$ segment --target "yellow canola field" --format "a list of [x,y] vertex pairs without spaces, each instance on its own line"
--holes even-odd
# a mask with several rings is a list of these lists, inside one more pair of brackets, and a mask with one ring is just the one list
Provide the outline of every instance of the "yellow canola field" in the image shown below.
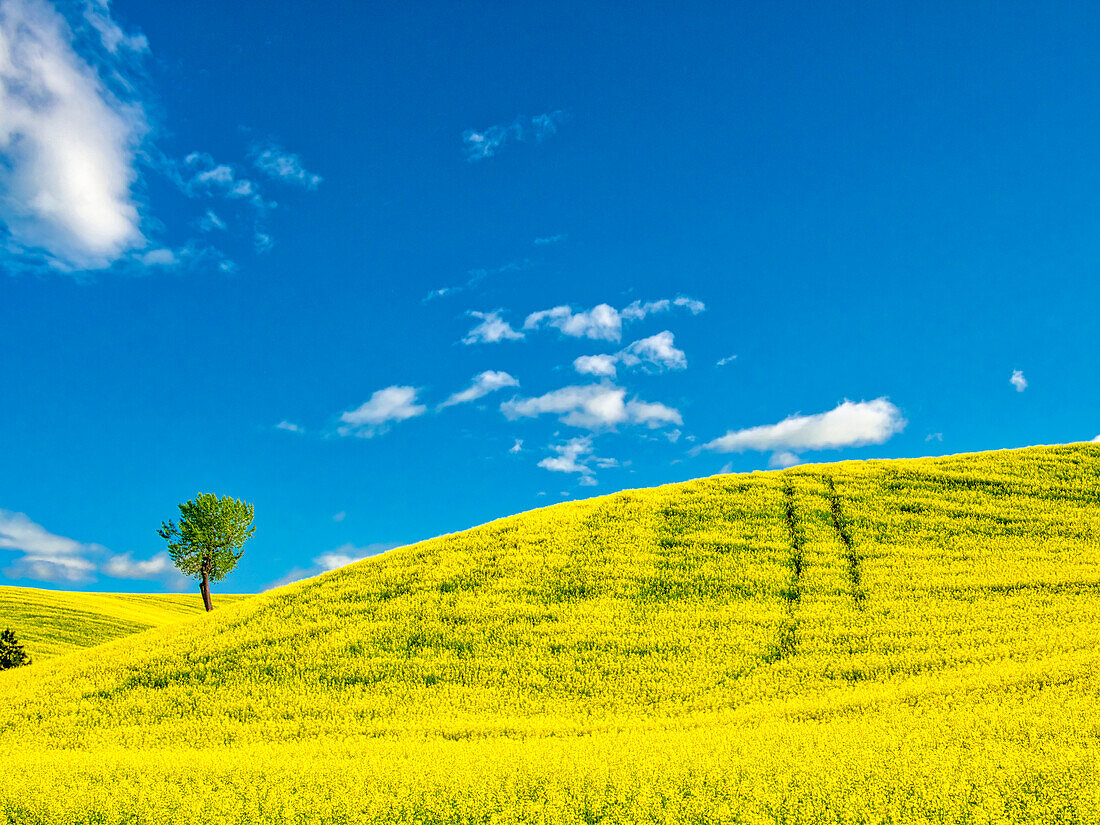
[[[201,598],[198,594],[134,594],[69,592],[5,586],[0,586],[0,629],[12,629],[34,662],[116,639],[152,628],[196,617],[204,613]],[[222,607],[239,601],[247,596],[216,594],[214,607]]]
[[714,478],[549,507],[399,550],[223,609],[204,617],[0,675],[0,822],[23,823],[671,823],[1100,822],[1100,445],[1084,444],[930,459],[841,463]]

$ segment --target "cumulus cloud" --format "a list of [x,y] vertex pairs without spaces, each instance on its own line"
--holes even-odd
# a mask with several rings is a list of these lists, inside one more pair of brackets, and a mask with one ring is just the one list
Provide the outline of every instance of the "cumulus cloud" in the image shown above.
[[301,433],[305,430],[298,424],[284,420],[275,425],[275,428],[286,431],[296,433]]
[[453,394],[440,405],[440,409],[454,405],[474,401],[503,388],[520,386],[518,380],[506,372],[488,370],[477,375],[469,387]]
[[555,134],[565,118],[565,113],[559,109],[531,117],[520,117],[508,124],[495,125],[479,130],[470,129],[463,132],[462,137],[464,152],[468,161],[472,162],[492,158],[506,143],[530,141],[538,143]]
[[274,144],[256,144],[252,149],[251,160],[256,169],[273,179],[302,186],[309,189],[315,189],[323,180],[321,176],[307,171],[304,167],[300,156],[286,151]]
[[523,446],[524,442],[522,439],[516,438],[511,448],[509,448],[509,454],[520,454],[523,450]]
[[642,425],[651,428],[683,423],[679,411],[662,404],[642,401],[636,398],[626,400],[626,390],[613,384],[605,383],[596,385],[567,386],[537,397],[513,399],[502,404],[500,409],[509,420],[546,414],[556,415],[563,424],[584,429],[596,430],[613,428],[621,424]]
[[618,354],[600,354],[596,355],[580,356],[573,361],[576,373],[604,377],[615,377],[617,370]]
[[907,423],[899,409],[884,397],[869,401],[853,402],[847,400],[828,412],[811,415],[793,415],[776,424],[730,431],[725,435],[699,447],[716,452],[771,451],[794,454],[805,450],[833,449],[882,443],[903,430]]
[[1021,370],[1014,370],[1008,382],[1013,385],[1017,392],[1023,392],[1028,386],[1028,382]]
[[469,345],[480,343],[494,343],[504,340],[520,340],[524,338],[524,333],[513,329],[510,324],[501,317],[500,310],[488,312],[469,311],[469,316],[479,319],[480,323],[473,327],[462,339],[462,343]]
[[619,341],[621,334],[622,321],[620,313],[614,308],[606,304],[600,304],[589,310],[575,312],[568,306],[564,305],[532,313],[525,320],[523,329],[532,330],[537,329],[543,324],[559,329],[564,335],[572,337],[581,337],[599,340]]
[[352,435],[367,438],[386,432],[392,424],[425,414],[427,407],[416,402],[419,389],[408,386],[390,386],[373,393],[370,399],[354,410],[344,412],[340,418],[342,424],[337,431],[342,436]]
[[6,229],[8,251],[39,259],[62,271],[102,269],[145,245],[138,205],[131,190],[137,179],[136,154],[150,127],[139,101],[123,98],[128,90],[125,83],[106,84],[119,76],[109,57],[123,51],[142,52],[148,47],[141,35],[127,36],[111,19],[106,2],[87,3],[85,19],[99,34],[108,57],[97,68],[76,50],[74,32],[59,12],[42,0],[6,0],[0,7],[0,221]]
[[678,370],[686,368],[687,364],[685,353],[674,346],[674,334],[667,330],[654,335],[634,342],[619,354],[619,361],[626,366],[649,365],[659,370]]
[[161,552],[146,560],[135,560],[131,553],[113,554],[104,546],[94,543],[84,543],[49,532],[22,513],[0,510],[0,549],[19,554],[3,572],[10,578],[27,578],[45,582],[83,584],[94,581],[98,573],[114,578],[131,579],[158,580],[177,588],[183,579],[175,570],[166,552]]
[[621,340],[622,326],[625,321],[639,321],[653,314],[669,311],[673,306],[686,307],[694,314],[705,309],[703,303],[687,298],[678,298],[672,301],[665,299],[647,302],[635,301],[620,311],[604,302],[587,310],[575,311],[567,304],[531,313],[524,322],[524,329],[533,330],[545,326],[558,329],[562,334],[570,337],[617,342]]
[[685,352],[674,347],[674,334],[667,330],[652,336],[636,341],[618,353],[586,356],[581,356],[574,360],[574,368],[578,373],[606,377],[614,377],[619,364],[628,367],[642,366],[655,371],[686,369],[687,364]]
[[583,475],[592,475],[592,469],[582,457],[592,452],[592,436],[583,436],[579,438],[573,438],[563,444],[555,444],[551,445],[554,455],[539,462],[539,466],[554,473],[579,473]]

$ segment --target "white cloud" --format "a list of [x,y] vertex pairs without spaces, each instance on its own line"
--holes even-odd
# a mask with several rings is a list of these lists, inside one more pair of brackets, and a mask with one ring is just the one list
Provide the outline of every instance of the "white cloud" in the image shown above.
[[225,230],[227,225],[213,210],[207,210],[205,214],[199,221],[199,228],[206,233],[214,230]]
[[537,143],[556,133],[559,125],[565,120],[564,111],[556,110],[528,118],[521,117],[508,124],[495,125],[479,130],[466,130],[462,136],[464,150],[467,160],[472,162],[493,157],[505,143],[533,140]]
[[168,267],[173,266],[179,263],[179,258],[173,250],[166,248],[157,248],[144,253],[139,256],[139,260],[144,264],[148,266],[163,266]]
[[634,342],[620,354],[620,360],[625,366],[650,365],[659,369],[679,370],[687,367],[685,352],[674,347],[674,334],[667,330]]
[[617,369],[618,354],[600,354],[598,355],[580,356],[574,360],[574,368],[577,373],[604,377],[615,377]]
[[321,176],[307,171],[303,166],[300,155],[288,152],[273,144],[265,144],[252,147],[252,161],[254,166],[263,173],[274,179],[303,186],[309,189],[315,189],[323,180]]
[[525,320],[523,329],[534,330],[544,323],[559,330],[565,335],[571,337],[581,337],[598,340],[619,341],[621,336],[622,319],[620,313],[614,308],[606,304],[599,304],[591,309],[574,313],[570,307],[564,305],[532,313]]
[[426,412],[426,406],[416,403],[418,390],[409,386],[390,386],[373,393],[370,399],[354,410],[345,412],[339,417],[343,425],[338,428],[338,433],[343,436],[352,435],[367,438],[383,433],[394,423],[416,417]]
[[706,307],[703,302],[686,296],[679,296],[672,301],[674,306],[686,308],[694,315],[705,311]]
[[925,437],[925,443],[933,441],[942,442],[943,440],[943,434],[940,432],[936,432],[930,433]]
[[115,55],[124,50],[133,52],[138,54],[148,52],[149,47],[147,38],[142,34],[128,35],[114,22],[110,15],[109,8],[109,0],[85,0],[85,5],[83,13],[84,18],[97,32],[104,47],[110,54]]
[[769,467],[774,468],[787,468],[795,466],[803,462],[798,455],[789,451],[780,451],[772,454],[769,460]]
[[1097,435],[1097,436],[1092,439],[1092,443],[1100,443],[1100,434]]
[[518,380],[506,372],[489,370],[481,373],[475,377],[469,387],[453,394],[438,407],[441,409],[454,405],[474,401],[503,388],[520,386]]
[[542,459],[538,462],[538,466],[553,472],[572,473],[577,473],[586,478],[591,477],[594,473],[588,465],[589,457],[592,450],[592,440],[590,436],[572,438],[564,444],[550,446],[556,455]]
[[622,310],[622,316],[627,320],[642,320],[648,315],[668,311],[672,303],[667,299],[659,299],[661,300],[647,302],[635,301]]
[[103,566],[102,572],[111,577],[127,579],[160,579],[175,572],[174,566],[166,551],[162,551],[146,560],[134,560],[129,552],[111,557]]
[[280,429],[286,431],[296,433],[302,433],[304,430],[300,425],[284,420],[275,425],[276,429]]
[[482,321],[465,335],[461,342],[468,345],[479,343],[494,343],[504,340],[519,340],[525,337],[523,333],[513,329],[509,323],[501,318],[499,309],[498,311],[486,312],[471,311],[467,314]]
[[21,513],[0,510],[0,550],[14,551],[20,554],[3,572],[11,578],[27,578],[45,582],[84,584],[95,580],[97,573],[115,578],[153,580],[158,580],[176,589],[183,583],[183,578],[175,569],[167,553],[163,551],[146,560],[134,560],[131,553],[111,554],[107,548],[95,543],[84,543],[51,533]]
[[574,369],[579,373],[607,377],[615,377],[618,363],[628,367],[645,366],[657,371],[685,369],[687,365],[685,352],[674,347],[674,335],[667,330],[652,336],[636,341],[618,353],[586,356],[581,356],[574,360]]
[[[145,244],[138,207],[131,190],[138,176],[135,164],[137,149],[149,130],[140,102],[122,97],[131,92],[126,83],[116,82],[119,68],[106,61],[95,67],[76,51],[74,33],[60,13],[43,0],[5,0],[0,7],[0,221],[7,229],[9,251],[42,259],[55,268],[68,271],[103,269]],[[145,50],[144,37],[125,35],[111,20],[106,3],[87,4],[85,20],[96,28],[108,53]]]
[[537,397],[513,399],[502,404],[500,409],[509,420],[546,414],[557,415],[562,424],[592,430],[612,428],[620,424],[634,424],[655,428],[671,424],[682,425],[681,413],[660,403],[651,403],[636,399],[626,400],[626,390],[612,384],[602,384],[564,387]]
[[193,197],[208,195],[217,195],[232,199],[247,199],[262,211],[275,205],[264,201],[259,194],[258,186],[250,179],[245,177],[232,165],[215,161],[213,157],[205,152],[193,151],[184,158],[182,170],[176,180],[185,193]]
[[554,234],[556,235],[538,237],[534,239],[533,243],[536,245],[548,245],[557,243],[565,240],[568,236],[565,234]]
[[672,306],[686,307],[695,314],[706,309],[702,303],[688,298],[678,298],[672,301],[665,299],[647,302],[635,301],[620,311],[603,302],[588,310],[575,311],[567,304],[531,313],[524,322],[524,329],[535,330],[544,325],[558,329],[562,334],[571,337],[618,342],[621,338],[623,322],[640,321],[652,314],[669,311]]
[[733,355],[727,356],[720,359],[716,362],[716,366],[721,367],[730,364],[739,357],[735,354]]
[[721,452],[741,452],[746,450],[799,452],[803,450],[836,449],[844,447],[883,443],[895,434],[902,431],[907,423],[899,409],[884,397],[869,401],[854,402],[846,400],[831,411],[812,415],[793,415],[775,425],[766,425],[733,431],[704,445],[700,448]]
[[28,518],[25,514],[0,510],[0,550],[16,551],[22,553],[5,572],[9,577],[18,578],[22,577],[51,582],[87,582],[94,579],[96,564],[89,558],[106,554],[106,549],[99,545],[81,543],[72,539],[52,534]]
[[343,522],[346,518],[346,511],[340,511],[332,516],[332,520],[338,523]]
[[1014,370],[1009,380],[1009,381],[1015,388],[1017,392],[1023,392],[1028,386],[1028,382],[1021,370]]
[[338,569],[366,558],[378,555],[401,546],[396,543],[374,543],[363,546],[346,543],[330,551],[312,558],[312,564],[309,568],[296,567],[267,587],[265,591],[280,587],[333,570]]

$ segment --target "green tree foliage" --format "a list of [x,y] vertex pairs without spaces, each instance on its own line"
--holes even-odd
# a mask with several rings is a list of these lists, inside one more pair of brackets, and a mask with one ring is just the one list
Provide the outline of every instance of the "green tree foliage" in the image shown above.
[[183,574],[200,578],[200,588],[207,612],[213,609],[209,586],[211,581],[220,581],[232,571],[243,554],[244,545],[256,531],[253,525],[254,505],[227,496],[219,497],[213,494],[200,493],[194,499],[179,505],[181,517],[178,524],[172,521],[164,522],[157,533],[168,542],[168,552],[175,565]]
[[31,660],[17,639],[13,631],[6,628],[0,635],[0,670],[12,668],[30,664]]

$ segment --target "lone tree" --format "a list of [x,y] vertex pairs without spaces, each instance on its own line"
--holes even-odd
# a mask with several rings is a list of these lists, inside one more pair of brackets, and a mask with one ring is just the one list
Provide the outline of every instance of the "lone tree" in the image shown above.
[[22,646],[17,640],[13,630],[5,629],[0,635],[0,670],[12,668],[30,664],[31,660]]
[[227,496],[221,497],[211,494],[201,493],[192,500],[179,505],[181,517],[178,524],[172,521],[164,522],[157,533],[168,542],[168,552],[175,566],[186,575],[198,577],[206,611],[213,609],[210,593],[210,581],[221,581],[232,571],[243,554],[243,546],[252,536],[255,530],[252,524],[254,513],[253,505]]

